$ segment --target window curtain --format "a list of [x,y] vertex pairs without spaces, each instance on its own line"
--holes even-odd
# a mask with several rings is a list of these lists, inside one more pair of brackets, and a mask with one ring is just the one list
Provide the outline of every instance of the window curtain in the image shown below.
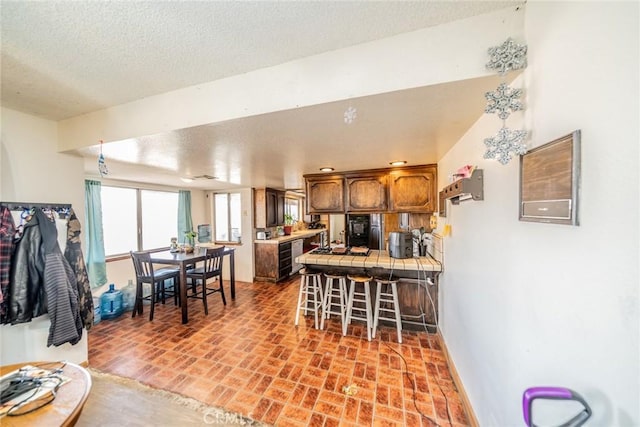
[[91,287],[98,287],[104,285],[107,281],[103,231],[102,218],[101,195],[101,184],[99,181],[85,180],[85,196],[86,228],[86,244],[87,250],[86,263],[86,267]]
[[191,214],[191,193],[187,190],[179,190],[178,213],[178,239],[179,243],[186,243],[188,242],[193,243],[184,234],[190,231],[193,231],[193,226]]

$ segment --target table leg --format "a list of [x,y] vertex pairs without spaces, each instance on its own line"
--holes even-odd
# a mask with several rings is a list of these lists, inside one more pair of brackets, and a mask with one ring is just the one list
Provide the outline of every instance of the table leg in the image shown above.
[[233,301],[235,298],[235,257],[234,252],[236,251],[231,251],[230,254],[230,281],[231,297]]
[[182,324],[188,323],[187,297],[187,287],[186,270],[186,266],[184,263],[180,263],[180,296],[182,315]]

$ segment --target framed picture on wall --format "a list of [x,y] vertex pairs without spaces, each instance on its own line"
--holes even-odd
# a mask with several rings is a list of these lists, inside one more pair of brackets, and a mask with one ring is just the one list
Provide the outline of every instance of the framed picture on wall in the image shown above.
[[580,153],[581,133],[579,129],[569,134],[533,149],[520,157],[520,177],[519,220],[524,221],[574,225],[579,225],[578,214],[578,201],[580,182]]

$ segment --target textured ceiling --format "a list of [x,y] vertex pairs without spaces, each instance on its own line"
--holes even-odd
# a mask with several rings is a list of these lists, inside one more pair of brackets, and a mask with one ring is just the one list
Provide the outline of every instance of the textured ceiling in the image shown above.
[[[254,2],[211,1],[2,1],[0,5],[1,30],[1,93],[3,106],[53,120],[68,118],[157,94],[250,71],[325,52],[464,18],[521,3],[512,1],[330,1],[301,2],[262,1]],[[467,117],[443,117],[440,122],[426,121],[405,109],[392,110],[384,107],[385,103],[395,103],[422,113],[433,113],[433,105],[425,105],[419,96],[437,96],[442,91],[456,92],[455,88],[442,86],[429,92],[389,94],[382,98],[370,97],[360,99],[358,124],[345,133],[342,121],[327,118],[337,115],[330,107],[339,108],[339,118],[347,105],[336,103],[190,129],[175,133],[116,143],[111,147],[113,178],[177,185],[176,176],[205,173],[225,176],[225,182],[218,184],[196,182],[193,186],[213,188],[230,184],[247,185],[300,186],[301,173],[315,172],[319,162],[349,169],[375,163],[354,161],[353,149],[366,147],[377,163],[391,156],[389,141],[406,141],[407,148],[430,135],[458,134],[476,119]],[[437,161],[446,147],[435,141],[420,157]],[[77,152],[88,157],[87,171],[95,170],[95,147]],[[136,168],[127,160],[120,167],[116,162],[122,151],[136,154]],[[205,163],[205,151],[218,153],[215,163]],[[317,146],[332,140],[336,150],[328,152]],[[213,148],[207,145],[213,135],[224,142]],[[407,157],[406,150],[397,154]],[[376,123],[385,123],[382,130]]]

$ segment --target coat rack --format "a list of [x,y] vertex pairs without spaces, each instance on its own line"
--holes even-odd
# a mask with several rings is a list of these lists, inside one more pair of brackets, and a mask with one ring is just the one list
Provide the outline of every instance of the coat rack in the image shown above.
[[5,207],[10,210],[22,210],[34,208],[48,209],[53,210],[65,209],[69,209],[73,206],[70,204],[48,203],[41,203],[19,202],[0,202],[0,207]]

